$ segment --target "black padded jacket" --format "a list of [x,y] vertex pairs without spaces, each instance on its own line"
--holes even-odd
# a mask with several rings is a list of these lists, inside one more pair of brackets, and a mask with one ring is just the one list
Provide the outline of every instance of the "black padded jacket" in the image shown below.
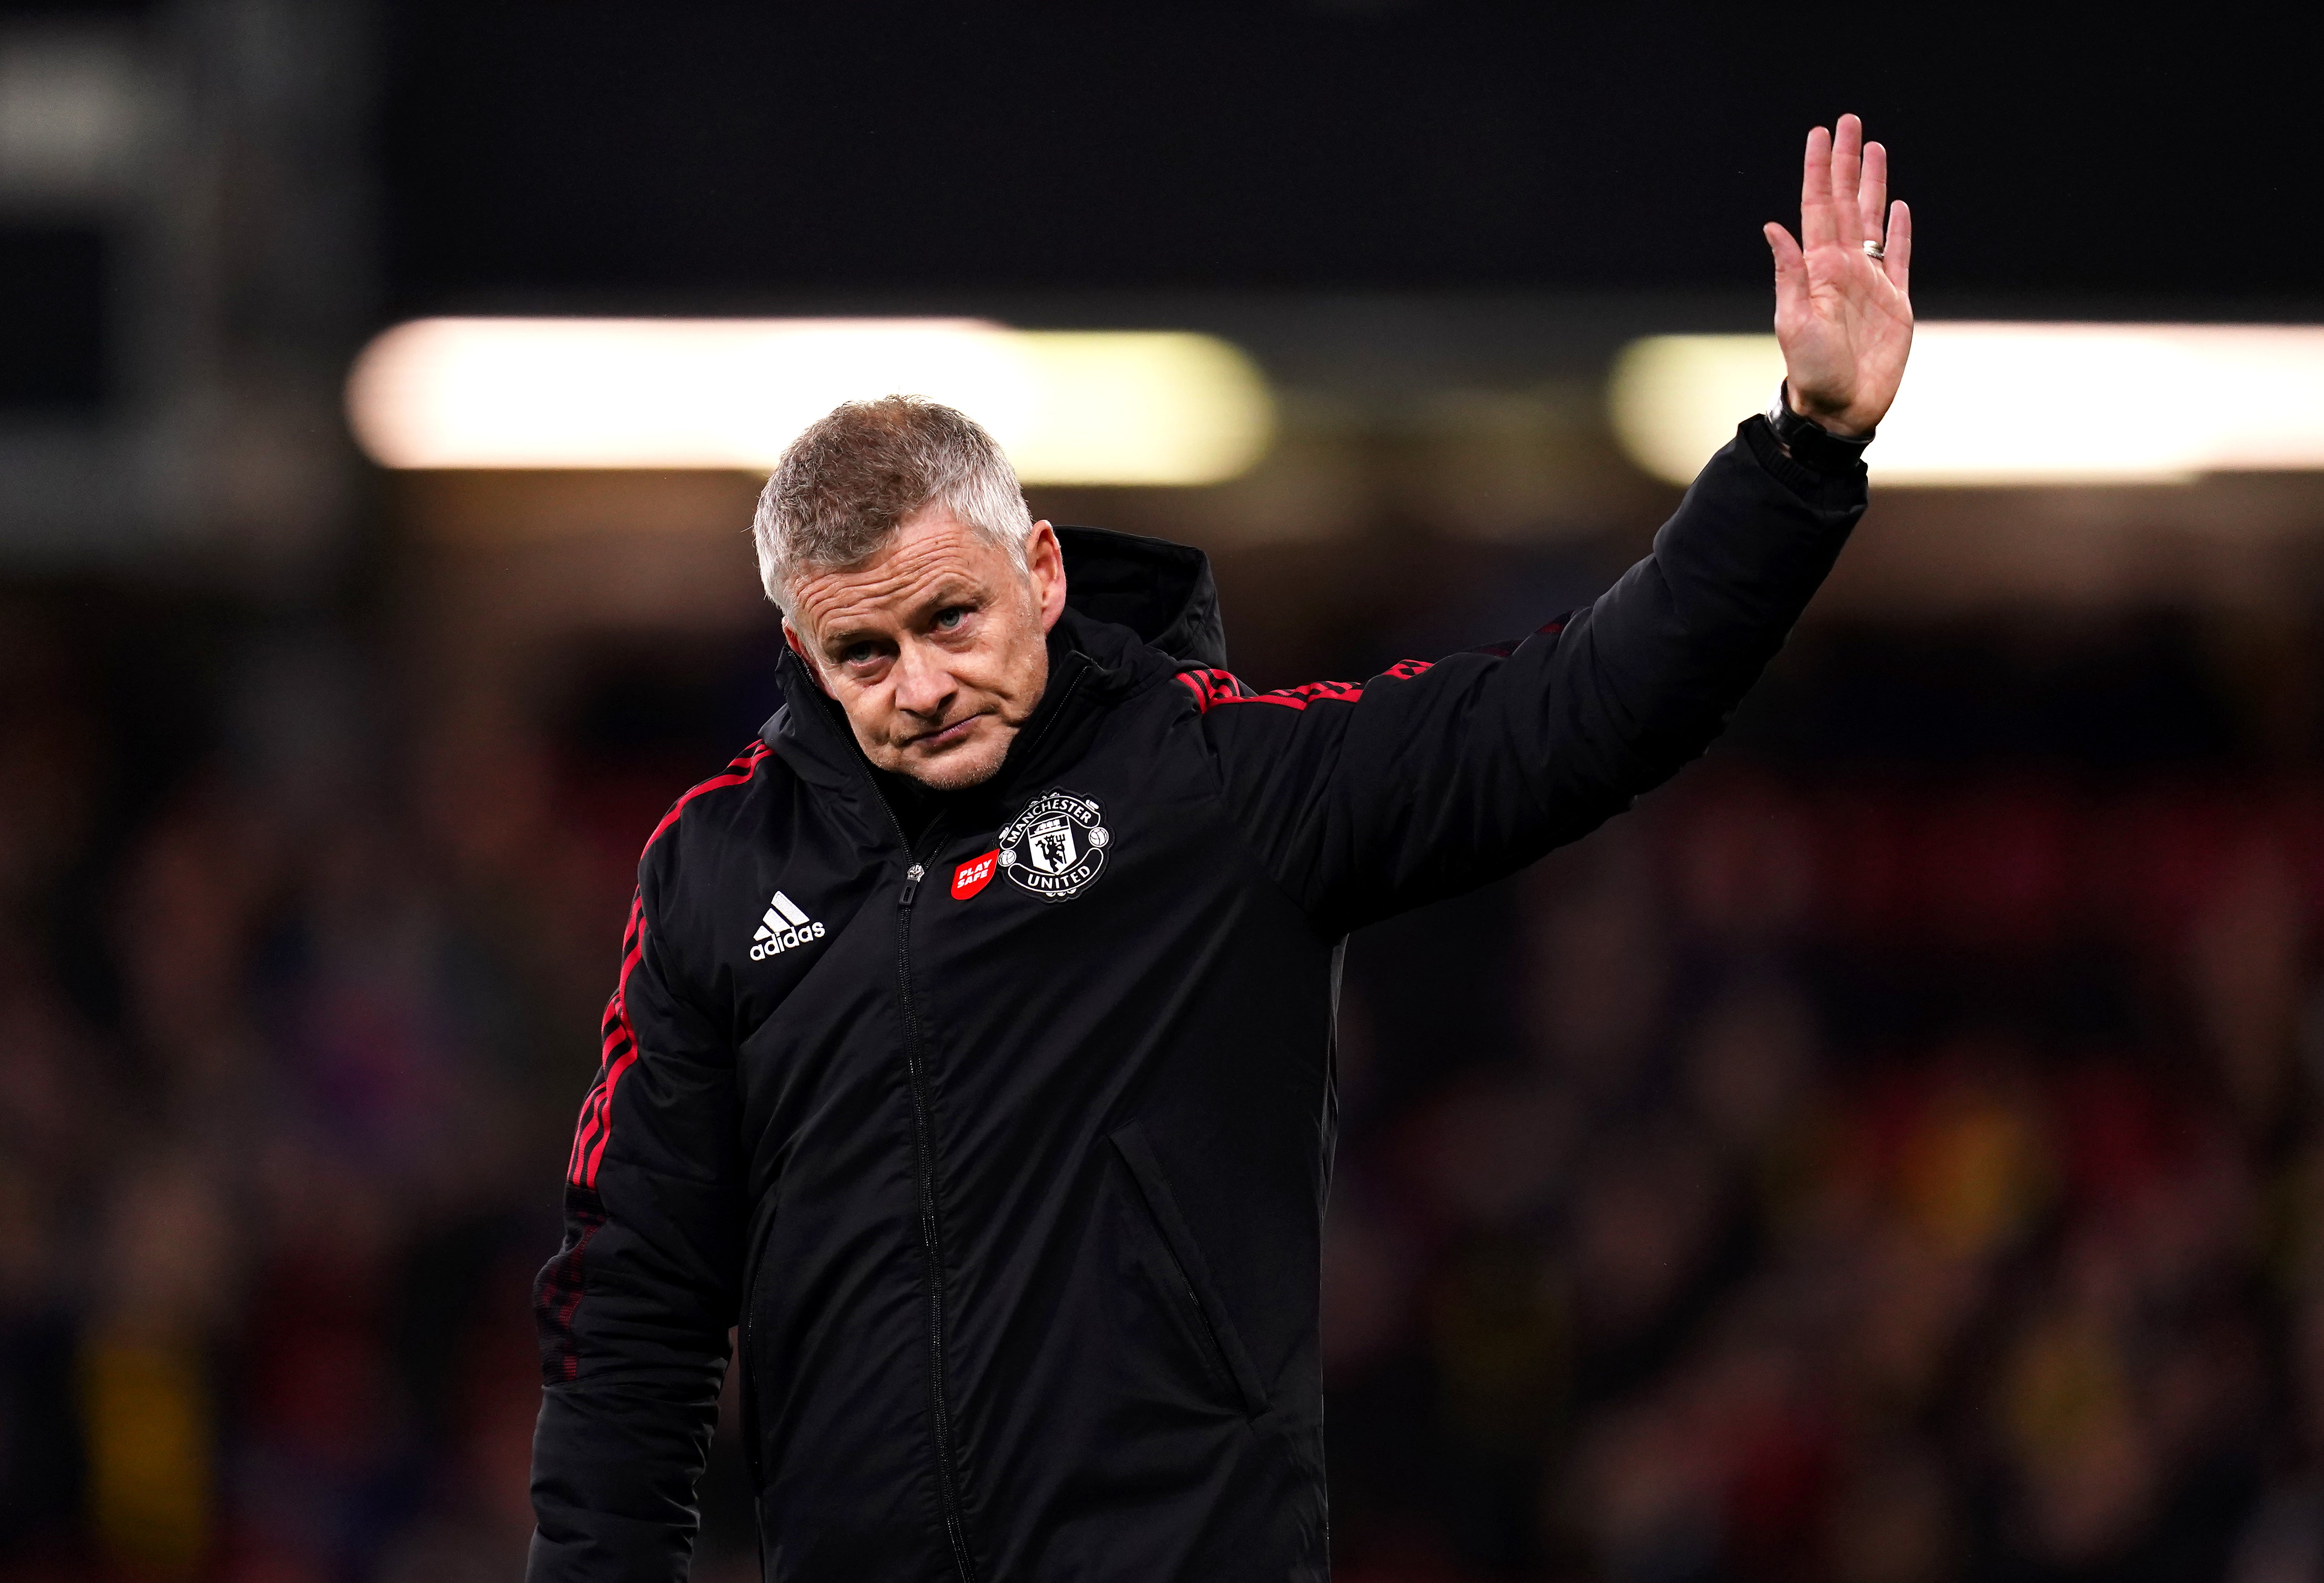
[[783,706],[747,751],[672,807],[650,839],[566,1183],[567,1238],[536,1289],[546,1390],[534,1447],[534,1583],[683,1578],[689,1564],[696,1486],[736,1327],[745,1431],[767,1578],[798,1582],[1320,1579],[1329,1571],[1317,1338],[1319,1240],[1334,1141],[1333,1035],[1341,943],[1350,929],[1497,878],[1590,831],[1701,753],[1784,639],[1864,508],[1863,481],[1807,473],[1755,418],[1708,465],[1643,560],[1596,603],[1519,640],[1342,683],[1256,694],[1228,674],[1207,563],[1185,548],[1077,529],[1065,532],[1070,606],[1052,634],[1050,685],[993,780],[956,796],[908,843],[835,707],[786,655]]

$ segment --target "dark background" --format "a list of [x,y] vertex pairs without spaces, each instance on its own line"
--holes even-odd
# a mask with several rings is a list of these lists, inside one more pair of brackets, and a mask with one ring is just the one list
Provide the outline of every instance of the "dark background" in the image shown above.
[[[0,9],[0,1583],[489,1579],[520,1574],[536,1374],[528,1285],[558,1238],[557,1186],[643,836],[675,794],[721,767],[770,709],[777,636],[742,538],[756,479],[715,474],[388,474],[354,451],[340,409],[348,361],[389,324],[436,313],[982,313],[1026,326],[1204,327],[1244,344],[1277,389],[1282,434],[1250,479],[1203,490],[1033,489],[1037,511],[1186,538],[1213,557],[1238,668],[1259,687],[1350,676],[1534,627],[1606,587],[1677,499],[1624,459],[1602,418],[1606,361],[1634,334],[1766,325],[1764,220],[1793,222],[1805,127],[1861,112],[1919,218],[1915,290],[1923,317],[2317,320],[2313,18],[2218,8],[2163,14],[1337,4],[1098,8],[181,1]],[[1351,943],[1323,1302],[1336,1569],[1359,1583],[1896,1583],[2324,1578],[2324,489],[2294,474],[2165,487],[1882,492],[1832,584],[1713,753],[1608,829],[1511,881]],[[757,1559],[731,1401],[708,1477],[697,1578],[748,1578]],[[67,102],[133,126],[78,164],[37,151]],[[2071,392],[1993,391],[1992,422],[2030,421]],[[87,64],[126,98],[42,99]]]
[[1802,129],[1852,109],[1895,152],[1897,191],[1938,218],[1926,279],[1939,293],[2209,298],[2229,279],[2239,297],[2313,297],[2317,217],[2303,173],[2316,146],[2305,79],[2319,26],[2292,11],[2174,10],[2147,19],[2039,7],[1971,14],[1870,6],[1823,13],[1740,6],[1368,4],[1096,7],[1033,5],[810,7],[404,5],[388,19],[386,260],[397,311],[499,294],[914,290],[992,288],[1729,288],[1766,272],[1759,225],[1794,222]]

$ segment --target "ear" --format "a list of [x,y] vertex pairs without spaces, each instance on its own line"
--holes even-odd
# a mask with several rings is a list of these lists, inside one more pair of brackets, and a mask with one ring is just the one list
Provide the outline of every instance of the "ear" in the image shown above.
[[1053,628],[1065,608],[1067,584],[1059,542],[1051,523],[1045,520],[1035,522],[1026,543],[1026,557],[1028,575],[1045,633]]
[[798,658],[822,691],[830,696],[830,690],[822,675],[821,670],[809,652],[803,640],[788,620],[785,619],[782,624],[782,631],[785,642]]

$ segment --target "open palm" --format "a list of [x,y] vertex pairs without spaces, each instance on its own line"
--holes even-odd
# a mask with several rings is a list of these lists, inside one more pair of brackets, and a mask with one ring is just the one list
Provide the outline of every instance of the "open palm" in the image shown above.
[[1800,240],[1774,222],[1764,228],[1775,262],[1775,329],[1784,359],[1792,408],[1838,434],[1862,435],[1876,426],[1895,398],[1910,348],[1914,324],[1908,292],[1912,217],[1905,203],[1886,204],[1886,154],[1880,143],[1864,143],[1860,119],[1846,114],[1832,133],[1819,126],[1808,134],[1804,161]]

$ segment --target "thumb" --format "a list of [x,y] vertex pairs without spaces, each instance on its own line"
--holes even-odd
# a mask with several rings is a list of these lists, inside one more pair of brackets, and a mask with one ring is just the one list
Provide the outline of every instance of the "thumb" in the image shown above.
[[1802,250],[1788,231],[1781,225],[1770,222],[1762,228],[1771,250],[1775,270],[1775,290],[1779,309],[1803,294],[1806,282],[1806,267]]

